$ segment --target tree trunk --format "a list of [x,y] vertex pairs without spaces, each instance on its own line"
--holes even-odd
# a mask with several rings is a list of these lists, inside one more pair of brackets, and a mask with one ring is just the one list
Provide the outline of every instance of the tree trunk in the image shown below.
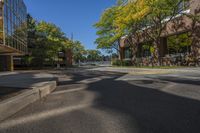
[[[128,42],[131,49],[132,58],[131,59],[132,65],[137,65],[137,61],[136,63],[137,59],[137,55],[138,47],[137,41],[133,41],[133,37],[132,39],[133,35],[130,35],[128,38]],[[139,41],[138,40],[138,42],[139,42]]]
[[124,54],[123,50],[125,49],[120,49],[119,52],[119,60],[121,60],[122,61],[124,57],[123,52]]
[[199,65],[199,62],[198,61],[200,57],[200,34],[199,27],[200,29],[200,24],[196,24],[196,26],[193,26],[196,28],[193,28],[192,38],[191,51],[192,56],[194,61],[195,61],[195,65]]
[[155,66],[160,66],[161,64],[160,65],[160,60],[159,47],[158,46],[160,45],[159,40],[155,41],[153,43],[154,52],[153,53],[153,58],[152,62],[153,60],[152,65]]
[[132,52],[130,53],[132,53],[132,57],[131,61],[133,65],[137,65],[137,61],[136,63],[137,59],[137,46],[134,47],[136,48],[132,48]]
[[191,54],[195,63],[195,65],[198,65],[199,62],[198,61],[200,57],[200,39],[199,39],[195,37],[195,39],[193,39],[193,42],[191,46]]
[[119,55],[119,60],[122,62],[124,58],[124,47],[123,49],[120,45],[120,40],[118,40],[118,49],[115,49],[118,51]]

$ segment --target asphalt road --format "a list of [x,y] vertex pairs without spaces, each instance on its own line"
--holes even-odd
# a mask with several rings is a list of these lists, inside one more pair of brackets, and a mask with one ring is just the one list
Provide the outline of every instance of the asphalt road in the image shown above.
[[200,133],[200,74],[193,73],[181,74],[151,75],[145,76],[137,75],[137,76],[120,73],[110,72],[104,72],[81,70],[75,70],[66,71],[61,73],[59,81],[59,85],[55,91],[47,97],[40,101],[37,101],[8,119],[0,123],[0,133]]

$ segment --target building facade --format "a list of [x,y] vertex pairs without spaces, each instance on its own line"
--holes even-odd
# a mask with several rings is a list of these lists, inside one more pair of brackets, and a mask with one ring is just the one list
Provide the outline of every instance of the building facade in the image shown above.
[[18,56],[23,55],[27,53],[27,10],[26,6],[23,1],[24,0],[0,0],[0,71],[12,71],[13,69],[13,56]]
[[[164,57],[169,54],[168,47],[168,41],[171,36],[179,35],[184,34],[188,32],[192,32],[190,31],[193,30],[193,23],[191,19],[185,15],[180,15],[182,16],[177,15],[177,19],[176,17],[175,20],[178,20],[177,23],[173,21],[174,22],[169,22],[166,27],[166,28],[162,34],[160,40],[161,41],[160,44],[161,44],[159,47],[159,55],[162,57]],[[200,12],[200,1],[198,0],[191,0],[187,1],[187,0],[180,5],[181,10],[184,9],[184,14],[193,14],[191,15],[198,14],[199,16]],[[129,48],[126,44],[126,37],[122,37],[121,41],[120,46],[121,53],[123,53],[122,58],[125,59],[131,58],[131,53]],[[140,38],[141,42],[138,43],[142,43],[141,44],[138,49],[138,53],[137,57],[144,57],[145,55],[147,56],[151,56],[150,54],[150,50],[144,51],[142,47],[144,46],[141,46],[148,42],[148,43],[152,43],[147,40]],[[198,50],[198,55],[200,58],[200,47]],[[183,26],[178,25],[179,24],[180,24]],[[200,42],[196,42],[198,43]],[[200,44],[196,44],[198,45]],[[200,41],[200,38],[199,39]]]

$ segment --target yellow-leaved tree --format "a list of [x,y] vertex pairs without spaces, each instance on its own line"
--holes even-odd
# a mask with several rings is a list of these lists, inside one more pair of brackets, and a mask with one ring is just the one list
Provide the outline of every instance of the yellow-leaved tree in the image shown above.
[[135,64],[136,64],[136,54],[138,50],[138,46],[142,40],[141,39],[145,40],[141,36],[144,34],[140,31],[143,27],[143,19],[149,12],[149,8],[146,3],[145,0],[133,0],[135,1],[130,1],[124,5],[121,5],[121,11],[117,16],[115,23],[115,24],[117,28],[116,30],[118,34],[122,35],[126,38],[125,41],[126,45],[131,49],[132,57],[132,63]]

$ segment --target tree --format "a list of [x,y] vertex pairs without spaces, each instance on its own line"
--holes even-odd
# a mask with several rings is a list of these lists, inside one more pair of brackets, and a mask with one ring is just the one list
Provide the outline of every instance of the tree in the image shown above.
[[[37,24],[35,19],[29,14],[27,16],[27,39],[28,49],[28,53],[32,54],[32,51],[35,46],[36,40],[36,26]],[[27,66],[30,66],[32,62],[33,58],[33,57],[29,55],[25,55],[23,59],[25,60]]]
[[73,49],[72,47],[73,54],[73,58],[75,62],[83,61],[87,58],[86,57],[87,52],[84,47],[81,43],[80,41],[77,41],[73,42]]
[[58,54],[62,49],[64,44],[67,40],[64,33],[62,32],[60,28],[55,25],[56,24],[46,22],[44,21],[38,22],[35,20],[29,15],[28,16],[27,22],[28,24],[28,45],[29,53],[32,55],[28,56],[28,57],[32,59],[31,61],[29,60],[33,66],[42,67],[46,64],[51,65],[55,65],[55,64],[58,59]]
[[181,13],[184,9],[180,9],[180,4],[184,1],[182,0],[146,0],[145,2],[146,4],[149,8],[149,12],[148,14],[143,21],[144,21],[144,30],[143,30],[150,41],[151,40],[153,43],[154,50],[153,57],[153,64],[155,65],[159,65],[161,64],[160,60],[159,49],[159,45],[161,45],[161,41],[160,40],[168,24],[177,14]]
[[[62,47],[62,43],[65,39],[64,33],[61,30],[61,29],[54,24],[43,21],[42,21],[38,23],[36,28],[37,34],[36,47],[38,48],[34,49],[34,54],[35,56],[39,56],[40,57],[36,59],[39,61],[40,60],[44,62],[48,62],[48,64],[55,65],[56,60],[58,60],[58,52],[61,51]],[[42,64],[44,65],[43,62]]]
[[84,61],[86,60],[87,52],[87,51],[84,46],[80,41],[73,41],[66,38],[66,39],[63,43],[63,50],[67,49],[71,49],[73,55],[73,59],[75,62]]
[[33,18],[29,13],[27,16],[27,28],[28,40],[27,38],[28,42],[28,47],[31,48],[34,46],[36,38],[36,26],[37,24],[35,19],[33,19]]
[[98,37],[95,42],[97,44],[97,48],[104,49],[115,49],[120,54],[120,60],[122,56],[120,52],[120,43],[120,39],[122,35],[121,35],[116,32],[116,28],[114,24],[116,18],[118,13],[120,12],[119,6],[114,6],[110,8],[109,8],[106,10],[105,10],[100,19],[94,26],[97,30],[97,33]]
[[[72,57],[75,62],[82,61],[86,60],[87,52],[84,47],[82,43],[79,41],[73,41],[66,37],[65,34],[59,27],[52,23],[50,23],[43,21],[38,22],[29,15],[28,16],[28,22],[27,20],[28,26],[28,43],[29,51],[30,55],[24,58],[28,61],[26,62],[31,62],[32,66],[41,67],[45,66],[46,65],[50,65],[55,66],[61,58],[59,57],[59,53],[61,52],[65,53],[70,51],[70,53],[72,52],[73,53],[73,57]],[[32,59],[31,61],[29,60]]]
[[189,52],[189,48],[191,45],[192,40],[191,39],[186,32],[185,34],[177,35],[172,36],[168,38],[168,49],[173,51],[177,53],[182,52]]
[[[198,63],[198,58],[200,58],[200,29],[199,31],[200,27],[200,7],[197,5],[198,6],[194,11],[189,13],[190,14],[183,14],[187,17],[191,19],[191,26],[188,28],[192,30],[189,30],[191,31],[187,33],[189,33],[189,37],[192,39],[191,44],[191,49],[192,55],[194,59],[196,62],[197,65]],[[189,27],[185,27],[187,28]]]
[[100,51],[98,50],[88,50],[87,53],[87,60],[90,61],[98,61],[102,60],[102,56]]
[[[149,8],[145,3],[145,1],[143,0],[137,0],[135,1],[129,1],[126,5],[122,5],[121,7],[121,11],[118,15],[115,24],[117,28],[118,26],[117,32],[122,35],[126,35],[126,39],[125,40],[131,50],[132,56],[132,63],[135,64],[136,62],[136,55],[138,48],[138,47],[141,42],[141,38],[144,42],[144,37],[143,39],[142,36],[141,29],[143,28],[142,21],[144,17],[145,16],[147,15]],[[122,3],[124,3],[123,1]]]

